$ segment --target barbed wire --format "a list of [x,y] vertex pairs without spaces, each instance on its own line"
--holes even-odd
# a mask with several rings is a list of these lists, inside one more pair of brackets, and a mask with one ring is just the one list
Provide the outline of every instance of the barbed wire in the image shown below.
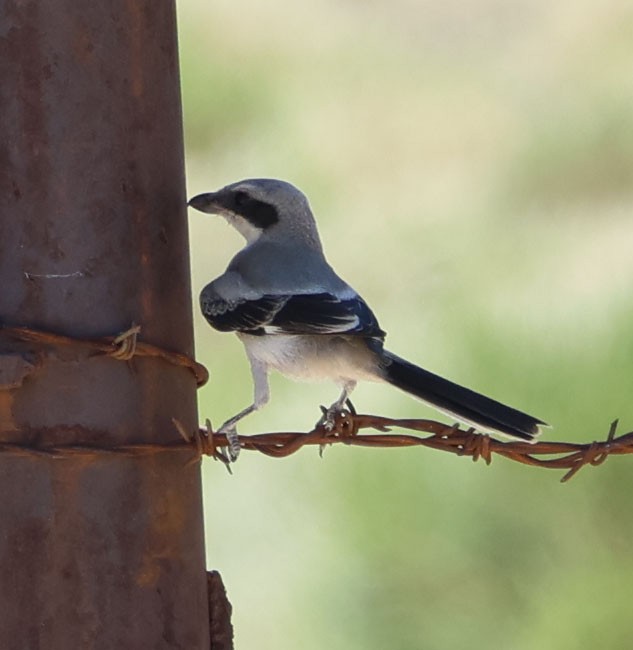
[[[501,441],[473,430],[424,419],[395,419],[379,416],[342,411],[334,417],[334,427],[330,431],[320,424],[308,432],[286,432],[264,433],[238,436],[241,449],[257,451],[273,458],[287,457],[307,446],[323,447],[334,444],[379,448],[424,447],[468,457],[475,461],[482,459],[489,466],[495,454],[522,464],[552,469],[567,470],[560,482],[566,482],[585,466],[599,466],[611,455],[624,455],[633,453],[633,430],[616,437],[617,420],[611,424],[605,440],[588,443],[555,442],[543,441],[535,443]],[[222,450],[229,446],[226,435],[213,431],[210,421],[190,434],[179,421],[174,418],[173,422],[182,439],[162,444],[148,443],[107,446],[80,444],[32,446],[15,443],[0,443],[0,453],[8,452],[23,456],[46,456],[60,458],[75,456],[97,456],[108,455],[139,456],[188,451],[193,453],[186,465],[199,461],[205,455],[224,463],[230,473],[232,464]],[[428,434],[427,436],[397,433],[390,430],[395,427]],[[379,433],[359,433],[364,429],[372,428]]]
[[[290,456],[306,446],[319,445],[321,452],[324,446],[340,443],[348,445],[381,448],[425,447],[469,457],[474,461],[481,459],[489,466],[495,454],[523,464],[552,469],[568,469],[560,480],[565,483],[586,465],[599,466],[611,455],[633,454],[633,431],[615,437],[618,421],[611,423],[605,440],[588,443],[576,443],[541,441],[534,443],[502,441],[476,431],[425,419],[396,419],[366,414],[357,414],[349,401],[349,410],[343,410],[334,417],[332,429],[319,425],[309,432],[285,432],[238,435],[241,449],[256,451],[275,458]],[[172,420],[182,439],[165,444],[148,443],[107,446],[77,444],[46,446],[37,446],[14,443],[0,443],[0,451],[24,455],[47,455],[56,457],[105,454],[144,455],[193,449],[192,463],[206,455],[222,461],[231,472],[231,463],[222,450],[230,445],[226,436],[213,430],[210,421],[190,435],[177,420]],[[31,328],[0,325],[0,333],[25,342],[62,346],[81,346],[122,361],[129,361],[135,356],[160,358],[172,364],[187,367],[194,375],[199,388],[207,382],[209,374],[205,366],[184,354],[167,350],[146,342],[139,341],[140,326],[134,325],[121,334],[97,339],[82,339]],[[426,436],[393,432],[392,428],[407,429]],[[359,433],[365,429],[373,429],[375,433]]]
[[85,339],[68,336],[29,327],[13,327],[0,325],[0,332],[17,340],[45,345],[82,347],[94,350],[98,354],[106,355],[121,361],[129,361],[135,356],[159,358],[169,363],[187,368],[194,374],[198,387],[202,386],[208,381],[209,373],[205,366],[184,354],[164,349],[158,346],[137,340],[142,329],[139,325],[133,324],[129,329],[116,336],[110,336],[97,339]]
[[[267,433],[238,436],[241,448],[247,450],[255,450],[272,457],[285,457],[295,453],[304,447],[316,445],[320,447],[338,443],[354,446],[382,448],[425,447],[469,457],[474,461],[481,459],[489,466],[495,454],[522,464],[552,469],[568,469],[560,481],[565,482],[572,478],[585,465],[597,466],[603,463],[609,455],[633,454],[633,430],[615,438],[618,421],[614,421],[610,426],[605,440],[588,443],[575,443],[542,441],[534,443],[501,441],[476,431],[425,419],[395,419],[366,414],[358,414],[345,410],[334,416],[334,426],[330,431],[320,424],[308,433],[290,432]],[[194,445],[200,455],[207,455],[223,462],[230,471],[230,461],[221,449],[229,446],[226,436],[213,431],[208,419],[205,428],[200,428],[193,436],[189,436],[175,420],[174,423],[183,437]],[[391,432],[392,428],[406,429],[430,435],[424,436]],[[358,433],[364,429],[374,429],[380,433]]]

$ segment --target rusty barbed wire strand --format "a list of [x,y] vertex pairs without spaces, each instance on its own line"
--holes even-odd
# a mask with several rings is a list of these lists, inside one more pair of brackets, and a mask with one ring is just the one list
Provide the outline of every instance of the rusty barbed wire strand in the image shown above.
[[159,358],[169,363],[187,368],[194,374],[198,387],[202,386],[208,381],[209,373],[205,366],[184,354],[164,349],[152,344],[138,340],[141,330],[141,326],[134,324],[128,330],[116,336],[110,336],[97,339],[82,339],[28,327],[13,327],[0,325],[0,333],[21,341],[37,343],[43,345],[66,346],[64,347],[78,346],[93,349],[96,353],[106,355],[118,360],[129,361],[135,356]]
[[[254,450],[274,458],[288,457],[306,446],[322,446],[339,443],[354,446],[382,448],[425,447],[469,457],[474,461],[481,459],[489,466],[495,454],[522,464],[552,469],[567,469],[560,482],[567,482],[585,465],[599,466],[611,455],[633,454],[633,430],[615,438],[618,421],[612,422],[605,440],[588,443],[547,442],[527,443],[521,442],[504,442],[473,430],[424,419],[395,419],[372,415],[351,413],[344,410],[335,417],[333,430],[327,430],[322,424],[307,432],[286,432],[266,433],[238,436],[243,450]],[[172,420],[182,439],[166,444],[144,444],[103,447],[96,445],[72,445],[34,446],[0,442],[0,453],[7,452],[22,455],[42,455],[62,458],[73,455],[95,456],[104,454],[138,456],[178,451],[192,451],[192,457],[187,464],[198,461],[204,456],[209,456],[224,463],[230,471],[231,463],[221,450],[229,445],[225,435],[214,432],[208,419],[206,425],[189,434],[177,420]],[[391,432],[393,426],[429,434],[424,436]],[[363,434],[358,432],[369,427],[379,432]]]
[[[308,432],[281,432],[238,436],[241,447],[246,450],[255,450],[268,456],[278,458],[289,456],[306,446],[324,446],[337,443],[349,445],[382,448],[425,447],[469,457],[474,461],[481,459],[489,466],[495,454],[523,464],[550,469],[568,469],[560,481],[566,482],[586,465],[599,466],[611,455],[633,454],[633,430],[615,438],[618,421],[612,422],[605,440],[582,443],[540,441],[535,443],[501,441],[476,431],[425,419],[396,419],[344,410],[336,416],[331,431],[320,425]],[[138,340],[141,330],[139,325],[134,325],[119,335],[93,339],[82,339],[27,327],[11,327],[0,324],[0,333],[22,341],[46,345],[81,346],[122,361],[129,361],[135,356],[160,358],[170,363],[188,368],[194,374],[199,388],[207,382],[209,375],[206,367],[184,354],[163,349],[152,344]],[[231,463],[221,449],[228,446],[227,436],[214,432],[209,421],[192,434],[187,433],[178,421],[172,420],[182,439],[166,444],[142,444],[105,447],[96,445],[68,445],[40,446],[0,443],[0,453],[55,456],[112,454],[147,455],[190,449],[193,453],[191,463],[206,455],[223,462],[230,471]],[[430,434],[425,436],[392,432],[392,427]],[[373,429],[379,433],[360,434],[362,429]]]
[[[475,462],[481,458],[488,466],[495,454],[523,464],[552,469],[568,469],[560,481],[565,482],[572,478],[585,465],[597,466],[603,463],[609,455],[633,454],[633,430],[615,438],[618,421],[612,422],[605,441],[586,443],[576,443],[543,441],[534,443],[516,442],[505,442],[476,432],[472,429],[462,429],[457,425],[447,425],[433,420],[417,419],[395,419],[365,414],[357,414],[343,411],[336,416],[333,429],[329,432],[321,424],[308,433],[288,432],[239,435],[240,446],[246,450],[255,450],[272,457],[286,457],[309,445],[322,446],[337,443],[349,445],[379,448],[425,447],[469,457]],[[208,420],[206,427],[195,434],[192,442],[205,454],[227,463],[227,458],[218,450],[228,445],[226,437],[213,431]],[[424,436],[391,432],[392,428],[408,429],[430,435]],[[360,429],[374,429],[380,433],[359,434]]]

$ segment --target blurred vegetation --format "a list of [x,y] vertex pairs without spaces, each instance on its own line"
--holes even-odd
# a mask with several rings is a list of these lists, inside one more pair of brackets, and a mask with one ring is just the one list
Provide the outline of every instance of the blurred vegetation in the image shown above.
[[[633,39],[633,6],[618,0],[571,2],[431,1],[268,3],[189,0],[179,5],[181,53],[189,193],[207,191],[244,177],[271,176],[293,181],[311,197],[330,262],[369,301],[389,335],[387,347],[425,366],[552,422],[549,439],[586,441],[605,436],[611,419],[621,417],[621,431],[633,429],[631,381],[633,374]],[[322,460],[309,450],[282,461],[243,453],[232,477],[210,460],[204,465],[209,565],[222,571],[233,604],[237,648],[424,649],[494,648],[568,650],[630,647],[629,601],[633,582],[633,517],[628,497],[633,487],[633,459],[614,458],[561,487],[558,474],[497,460],[489,467],[430,451],[332,448]],[[212,380],[200,393],[200,414],[219,424],[251,400],[248,365],[237,339],[211,331],[196,313],[198,356],[211,368]],[[274,376],[272,404],[245,422],[241,431],[308,430],[318,416],[317,404],[333,400],[335,387],[296,385]],[[242,241],[223,221],[191,213],[192,261],[195,293],[223,269]],[[358,410],[409,417],[432,415],[424,406],[387,387],[365,385],[354,396]]]

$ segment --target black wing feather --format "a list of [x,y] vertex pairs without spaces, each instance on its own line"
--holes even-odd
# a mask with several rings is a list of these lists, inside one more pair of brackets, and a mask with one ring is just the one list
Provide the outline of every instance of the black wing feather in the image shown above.
[[234,302],[227,301],[217,296],[210,296],[203,291],[201,298],[201,306],[202,312],[208,322],[216,329],[220,331],[231,331],[248,332],[256,334],[264,334],[263,327],[273,318],[275,313],[285,303],[285,296],[264,296],[257,300]]
[[385,334],[380,328],[376,318],[364,301],[359,297],[340,299],[329,293],[323,293],[273,296],[265,295],[257,299],[231,302],[203,291],[201,298],[202,312],[209,323],[215,328],[221,331],[235,331],[252,334],[353,334],[382,340]]
[[282,330],[286,333],[307,334],[331,334],[335,333],[358,334],[365,336],[384,338],[384,333],[380,328],[374,315],[364,301],[359,297],[343,300],[329,293],[302,294],[289,297],[287,301],[275,316],[269,325]]

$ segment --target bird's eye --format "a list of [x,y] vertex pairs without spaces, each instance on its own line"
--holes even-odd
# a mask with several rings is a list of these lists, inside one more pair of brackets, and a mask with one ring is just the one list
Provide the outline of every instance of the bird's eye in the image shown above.
[[243,191],[236,191],[234,194],[234,202],[237,208],[243,207],[248,204],[250,198],[248,194]]

